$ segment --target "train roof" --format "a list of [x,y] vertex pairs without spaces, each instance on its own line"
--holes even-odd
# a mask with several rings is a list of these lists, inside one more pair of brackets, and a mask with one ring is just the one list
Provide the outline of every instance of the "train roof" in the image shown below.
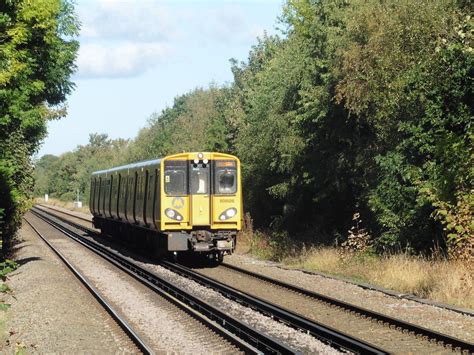
[[232,155],[224,153],[212,152],[182,152],[184,153],[179,153],[167,156],[163,158],[159,159],[149,160],[130,164],[93,172],[92,175],[93,176],[104,174],[107,174],[119,171],[124,171],[124,170],[128,171],[136,169],[160,164],[162,160],[177,158],[189,157],[194,156],[199,154],[210,155],[221,157],[236,159],[238,160],[238,158]]
[[115,167],[108,169],[96,171],[92,173],[93,176],[96,175],[106,174],[118,171],[125,170],[135,169],[154,165],[161,164],[160,163],[162,159],[153,159],[155,160],[150,160],[134,163],[121,166]]

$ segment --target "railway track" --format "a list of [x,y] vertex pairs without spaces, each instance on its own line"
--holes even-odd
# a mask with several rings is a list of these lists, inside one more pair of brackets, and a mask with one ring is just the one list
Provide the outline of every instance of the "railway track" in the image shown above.
[[[228,330],[250,342],[256,347],[267,353],[292,353],[296,351],[281,343],[272,344],[271,339],[263,334],[256,332],[220,311],[184,292],[177,287],[162,279],[157,275],[101,245],[70,230],[65,223],[89,233],[96,233],[87,228],[57,216],[51,218],[49,212],[33,209],[33,213],[52,224],[90,249],[99,250],[101,254],[105,254],[105,258],[110,259],[144,278],[149,282],[173,294],[177,298],[213,319],[222,325],[226,326]],[[378,348],[325,326],[311,321],[262,300],[253,299],[247,295],[222,287],[219,292],[229,298],[235,300],[275,319],[309,333],[318,339],[336,348],[354,353],[373,354],[386,354],[384,350]],[[162,265],[176,273],[183,275],[183,271],[180,266],[172,263],[166,263]],[[215,285],[205,284],[206,286],[216,289]],[[204,285],[201,279],[199,283]]]
[[49,215],[43,211],[34,210],[30,211],[36,216],[57,229],[67,236],[129,275],[176,306],[225,339],[242,352],[252,354],[272,353],[281,354],[297,353],[297,351],[274,339],[264,334],[260,334],[252,328],[236,320],[232,319],[222,312],[203,301],[196,298],[186,292],[151,273],[133,262],[115,252],[110,250],[102,245],[82,236],[64,223],[60,218]]
[[153,352],[151,348],[133,329],[128,323],[112,306],[95,288],[90,281],[62,255],[57,248],[55,248],[39,230],[26,218],[23,218],[27,223],[43,241],[59,258],[73,274],[88,290],[92,295],[101,305],[127,335],[137,348],[140,351],[144,354],[152,354]]
[[341,332],[309,319],[269,302],[242,292],[226,285],[204,276],[182,265],[168,261],[162,260],[160,264],[171,271],[186,277],[203,285],[211,288],[226,296],[227,298],[235,300],[275,319],[277,319],[293,327],[310,334],[322,341],[339,349],[351,351],[359,353],[387,353],[382,349],[374,346],[342,333]]
[[75,218],[76,219],[82,222],[86,222],[90,225],[92,222],[92,217],[88,218],[87,218],[68,212],[46,205],[42,204],[39,204],[35,206],[39,206],[43,209],[55,212],[56,213],[60,213],[60,214]]
[[[366,309],[311,291],[292,285],[243,269],[227,264],[218,267],[243,275],[255,280],[259,280],[266,285],[260,285],[262,288],[270,286],[301,296],[307,302],[310,300],[341,312],[349,313],[354,320],[369,320],[373,323],[396,332],[408,338],[417,339],[426,345],[427,352],[430,351],[442,353],[451,350],[460,351],[466,353],[474,353],[474,344],[437,332],[379,313]],[[212,279],[183,266],[164,261],[163,266],[180,274],[221,292],[227,288],[228,296],[237,299],[237,296],[241,297],[243,290],[236,289]],[[290,320],[282,320],[298,328],[301,321]],[[246,303],[252,307],[256,307],[252,302],[258,303],[258,297],[253,297],[257,299]],[[82,227],[86,230],[90,231],[88,228]],[[69,215],[65,211],[64,215]],[[248,302],[240,300],[239,302]],[[264,313],[268,311],[263,310]]]
[[380,335],[371,341],[377,346],[382,347],[392,353],[443,353],[455,351],[469,354],[474,352],[474,345],[469,342],[392,317],[329,297],[325,295],[274,279],[230,264],[224,263],[215,268],[201,269],[197,271],[201,275],[224,283],[238,290],[251,290],[250,294],[267,299],[274,300],[283,307],[291,304],[295,312],[302,313],[313,319],[327,319],[330,325],[334,327],[340,325],[342,330],[349,334],[360,337],[365,341],[370,334],[364,334],[364,330],[372,326],[371,333]]
[[238,273],[247,275],[251,277],[296,293],[326,304],[349,312],[361,317],[383,323],[399,330],[410,332],[433,341],[439,342],[455,348],[454,350],[474,352],[474,344],[469,343],[459,339],[415,325],[387,315],[364,308],[312,291],[257,273],[224,262],[220,267],[228,269]]

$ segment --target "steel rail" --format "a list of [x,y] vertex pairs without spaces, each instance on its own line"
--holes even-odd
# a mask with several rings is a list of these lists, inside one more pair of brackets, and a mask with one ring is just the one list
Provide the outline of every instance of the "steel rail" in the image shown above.
[[43,241],[59,258],[70,270],[76,277],[89,291],[93,296],[103,307],[107,312],[117,323],[143,354],[152,354],[154,353],[150,346],[147,344],[119,314],[100,294],[90,282],[60,253],[28,219],[24,217],[24,219],[27,223]]
[[47,205],[41,204],[39,204],[37,205],[47,209],[73,217],[86,222],[92,223],[92,220],[84,217],[75,215],[71,213],[57,209]]
[[223,294],[228,298],[233,299],[277,320],[308,333],[323,342],[330,345],[335,348],[352,352],[359,354],[386,354],[388,353],[384,350],[361,340],[343,333],[335,329],[310,319],[257,297],[243,292],[217,281],[207,277],[185,266],[164,260],[159,263],[171,271],[187,277],[207,287],[209,287]]
[[[275,339],[235,319],[204,301],[188,293],[179,287],[163,279],[158,275],[143,268],[136,263],[109,249],[70,230],[59,222],[74,224],[57,216],[53,216],[47,212],[33,208],[31,212],[69,237],[95,253],[122,270],[165,298],[172,302],[202,323],[226,339],[246,353],[267,354],[298,354],[298,351]],[[80,229],[84,229],[95,234],[95,233],[80,225]]]
[[[354,285],[366,289],[380,292],[388,295],[389,296],[404,299],[423,304],[433,306],[469,316],[474,316],[474,311],[469,309],[461,308],[443,303],[435,302],[428,299],[423,299],[411,294],[400,293],[398,292],[369,284],[362,283],[342,277],[325,274],[321,272],[298,269],[293,269],[312,275],[317,275],[322,277],[340,281]],[[38,206],[42,206],[51,210],[80,219],[84,221],[92,223],[92,214],[90,219],[74,215],[71,213],[56,209],[50,206],[42,204],[37,204]]]
[[[219,292],[228,298],[236,300],[258,311],[293,327],[307,332],[319,340],[336,348],[342,349],[361,354],[388,354],[384,350],[374,346],[356,338],[342,333],[332,328],[299,315],[256,297],[249,295],[206,277],[180,265],[165,261],[161,261],[161,265],[176,273],[183,275],[203,285],[211,288]],[[58,216],[54,217],[89,233],[96,233],[87,228],[70,221],[64,219]],[[47,214],[48,212],[42,211]]]
[[459,351],[466,351],[470,353],[474,353],[474,344],[462,340],[448,335],[444,334],[395,318],[361,307],[315,292],[268,277],[227,263],[222,263],[221,266],[250,276],[261,280],[290,290],[333,306],[338,307],[370,319],[373,319],[382,322],[387,325],[392,325],[399,329],[405,330],[438,342],[441,345],[450,346]]
[[[474,344],[468,342],[445,334],[441,333],[392,317],[370,310],[358,306],[312,291],[308,290],[259,274],[225,263],[221,266],[241,272],[262,280],[288,289],[302,294],[330,305],[344,309],[355,314],[384,323],[385,325],[392,326],[401,331],[406,331],[423,336],[428,339],[431,339],[437,342],[442,346],[460,351],[466,351],[470,353],[474,353]],[[84,231],[91,233],[97,233],[92,230],[68,220],[58,217],[64,221]]]

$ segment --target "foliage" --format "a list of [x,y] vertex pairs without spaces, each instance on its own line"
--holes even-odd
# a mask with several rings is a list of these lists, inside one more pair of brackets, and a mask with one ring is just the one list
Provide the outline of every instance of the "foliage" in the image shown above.
[[175,99],[172,107],[168,107],[159,114],[153,114],[150,118],[147,126],[140,131],[137,138],[131,143],[129,154],[125,160],[129,162],[149,159],[184,151],[211,150],[228,151],[226,117],[218,108],[225,106],[226,94],[226,89],[221,89],[211,85],[208,89],[196,89]]
[[[7,277],[6,275],[17,269],[20,266],[16,262],[12,260],[6,259],[5,261],[1,262],[0,263],[0,279],[4,282],[6,281]],[[11,291],[11,290],[7,284],[3,283],[0,286],[0,292],[2,293],[6,293]],[[0,310],[5,311],[9,309],[11,305],[3,302],[0,302]]]
[[58,157],[50,155],[46,155],[40,158],[35,164],[35,178],[36,182],[34,192],[36,196],[42,196],[47,193],[52,197],[55,197],[65,201],[71,201],[76,199],[77,191],[79,191],[80,199],[88,203],[90,191],[90,176],[91,172],[122,163],[125,150],[128,146],[128,141],[122,139],[110,140],[106,134],[91,134],[87,145],[80,146],[73,152],[66,153]]
[[11,290],[8,285],[4,283],[5,284],[0,285],[0,292],[2,293],[6,293],[11,291]]
[[[37,193],[49,192],[58,196],[69,196],[76,189],[86,192],[88,175],[95,168],[158,157],[182,151],[218,150],[235,154],[242,160],[245,204],[257,227],[267,233],[258,232],[253,248],[271,248],[279,257],[289,248],[295,235],[300,237],[299,245],[329,243],[351,245],[354,238],[370,251],[406,250],[421,253],[442,249],[457,257],[472,257],[473,236],[473,99],[473,23],[471,2],[450,0],[286,0],[280,19],[281,36],[263,36],[250,51],[246,62],[230,61],[235,81],[230,86],[201,88],[177,97],[172,106],[152,115],[147,126],[140,131],[136,139],[116,150],[104,146],[99,154],[91,154],[90,144],[58,158],[45,157],[37,163]],[[353,215],[365,222],[354,229]],[[43,181],[55,182],[45,188]]]
[[45,0],[37,1],[15,0],[5,0],[0,5],[0,197],[2,248],[4,255],[8,252],[14,235],[20,222],[22,213],[27,209],[29,201],[28,196],[32,187],[30,156],[38,149],[39,143],[46,133],[46,120],[59,118],[65,114],[65,107],[60,106],[73,88],[73,84],[69,79],[75,68],[73,63],[79,44],[73,39],[78,33],[78,23],[73,11],[73,7],[69,0]]
[[3,282],[4,281],[6,280],[6,276],[7,274],[12,272],[18,268],[19,266],[16,262],[12,260],[6,259],[5,261],[1,262],[0,263],[0,278]]
[[474,209],[474,190],[467,194],[458,193],[457,197],[457,202],[454,206],[447,202],[438,200],[433,194],[431,194],[433,206],[435,207],[435,211],[432,216],[446,227],[443,230],[448,231],[447,238],[447,243],[452,257],[456,259],[469,260],[474,254],[474,221],[472,217]]
[[[411,68],[406,68],[403,74],[405,82],[401,88],[400,97],[397,102],[398,107],[391,111],[395,119],[394,128],[381,136],[390,135],[398,139],[386,147],[386,152],[379,155],[376,160],[382,173],[376,181],[377,185],[369,192],[369,204],[375,213],[381,228],[382,240],[412,244],[417,249],[430,245],[430,241],[441,244],[446,243],[446,233],[442,230],[439,220],[445,225],[450,224],[441,217],[440,213],[445,207],[453,212],[453,207],[463,202],[468,204],[467,196],[471,194],[473,189],[472,118],[473,114],[472,89],[473,56],[472,47],[472,24],[468,18],[461,14],[447,12],[450,20],[439,18],[432,22],[448,23],[450,27],[441,32],[432,42],[431,50],[421,62],[422,49],[417,51],[418,58]],[[469,228],[469,223],[464,223],[465,229],[459,233],[451,229],[452,238],[471,238],[474,234],[474,230]],[[464,207],[472,219],[472,205]],[[426,29],[426,36],[431,36],[431,31]]]

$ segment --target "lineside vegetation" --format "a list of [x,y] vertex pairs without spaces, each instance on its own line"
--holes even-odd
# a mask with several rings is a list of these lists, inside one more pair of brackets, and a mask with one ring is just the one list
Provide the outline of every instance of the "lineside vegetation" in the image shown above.
[[0,235],[2,239],[2,257],[7,256],[11,249],[13,239],[20,224],[22,215],[29,208],[34,181],[31,157],[38,149],[41,140],[45,137],[47,121],[65,116],[66,112],[64,104],[66,97],[73,89],[74,85],[69,79],[75,68],[74,62],[78,48],[78,42],[74,39],[78,34],[79,27],[71,0],[3,0],[0,4]]
[[281,245],[299,240],[306,245],[360,244],[378,254],[403,250],[410,254],[437,254],[472,262],[474,253],[473,71],[474,65],[472,2],[451,0],[288,0],[283,7],[279,25],[283,29],[280,36],[263,36],[251,50],[246,62],[231,61],[234,82],[230,86],[201,88],[177,97],[172,106],[150,117],[148,125],[131,141],[111,140],[105,135],[91,135],[90,143],[60,157],[44,156],[36,164],[36,195],[47,194],[70,200],[77,188],[87,200],[89,174],[92,170],[184,151],[223,151],[239,156],[243,164],[245,204],[258,230],[265,230],[271,243]]

